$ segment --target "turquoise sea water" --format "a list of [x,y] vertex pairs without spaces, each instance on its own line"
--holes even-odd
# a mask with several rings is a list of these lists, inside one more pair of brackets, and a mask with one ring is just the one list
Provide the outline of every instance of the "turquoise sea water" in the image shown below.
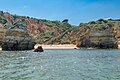
[[31,51],[13,52],[7,52],[1,51],[0,54],[0,80],[120,80],[120,50],[45,50],[45,52],[41,53],[35,53]]

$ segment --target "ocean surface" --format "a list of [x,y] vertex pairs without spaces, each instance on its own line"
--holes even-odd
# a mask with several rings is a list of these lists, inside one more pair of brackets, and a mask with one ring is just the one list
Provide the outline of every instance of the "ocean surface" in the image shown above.
[[32,51],[23,51],[15,52],[11,51],[11,52],[4,51],[0,51],[0,80],[120,80],[120,50],[45,50],[45,52],[41,53],[36,53]]

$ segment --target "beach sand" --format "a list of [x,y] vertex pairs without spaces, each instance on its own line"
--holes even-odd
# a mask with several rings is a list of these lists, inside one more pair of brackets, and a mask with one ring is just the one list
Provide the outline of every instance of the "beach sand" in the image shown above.
[[118,48],[119,50],[120,48],[120,41],[117,42]]
[[0,51],[2,51],[2,47],[0,45]]
[[35,50],[38,46],[42,46],[43,49],[47,49],[50,50],[48,49],[53,50],[62,49],[66,50],[65,49],[67,50],[68,49],[79,49],[75,46],[77,45],[70,44],[58,45],[45,45],[41,44],[37,44],[34,46]]
[[120,43],[118,46],[118,49],[120,49]]

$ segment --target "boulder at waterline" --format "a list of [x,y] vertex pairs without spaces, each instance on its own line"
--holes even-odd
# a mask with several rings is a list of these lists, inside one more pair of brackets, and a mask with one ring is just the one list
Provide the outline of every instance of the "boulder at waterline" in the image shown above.
[[39,46],[33,51],[36,52],[44,52],[43,48],[41,47],[43,46]]

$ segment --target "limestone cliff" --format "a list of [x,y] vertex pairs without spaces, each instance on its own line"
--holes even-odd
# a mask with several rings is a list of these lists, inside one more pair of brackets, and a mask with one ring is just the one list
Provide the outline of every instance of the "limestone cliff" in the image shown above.
[[[24,48],[23,47],[23,45],[25,49],[32,49],[34,44],[34,39],[36,43],[43,44],[74,44],[78,46],[79,47],[90,48],[88,47],[99,48],[117,48],[117,42],[120,41],[120,20],[107,19],[109,20],[100,19],[96,21],[92,21],[87,23],[80,23],[80,25],[78,26],[74,26],[68,23],[68,20],[66,19],[62,21],[53,21],[42,19],[31,18],[27,16],[23,16],[13,15],[9,13],[0,11],[0,22],[6,31],[6,33],[5,35],[3,49],[13,49],[15,48],[19,50]],[[26,46],[24,45],[29,45],[32,47]],[[12,43],[13,44],[9,44],[8,42]],[[10,48],[7,47],[10,46]],[[6,45],[8,46],[5,46]]]
[[[2,26],[0,29],[3,30],[5,30],[0,33],[1,37],[0,39],[1,41],[1,45],[3,50],[11,50],[9,51],[14,50],[29,50],[34,49],[35,42],[34,41],[30,33],[25,24],[21,23],[23,21],[19,20],[15,22],[16,21],[14,21],[12,16],[7,13],[0,12],[0,26]],[[2,34],[3,33],[5,34]]]
[[[117,23],[120,23],[120,21],[114,20],[106,20],[102,19],[98,20],[94,22],[94,21],[92,22],[81,24],[80,25],[81,34],[79,34],[85,36],[82,38],[83,37],[79,37],[83,39],[81,40],[80,41],[81,44],[77,46],[82,47],[86,47],[101,48],[105,48],[103,49],[110,48],[117,48],[117,46],[118,46],[116,42],[120,39],[119,38],[118,36],[120,29],[119,31],[120,27],[119,27],[120,25]],[[90,31],[88,32],[84,31],[84,29],[88,29]],[[88,34],[83,34],[86,33]],[[117,31],[116,29],[117,27]],[[116,25],[117,24],[119,25]]]
[[3,25],[1,23],[0,25],[0,45],[2,45],[4,37],[5,37],[5,30]]

